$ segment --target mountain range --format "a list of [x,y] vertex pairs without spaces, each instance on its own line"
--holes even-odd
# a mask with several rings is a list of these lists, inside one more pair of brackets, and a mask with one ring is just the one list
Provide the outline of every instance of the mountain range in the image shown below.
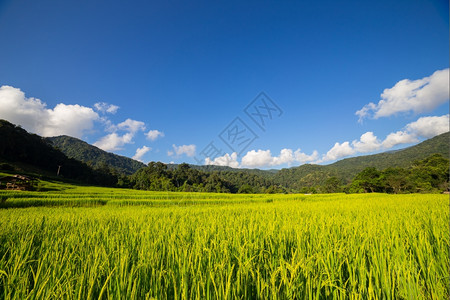
[[[113,169],[117,174],[130,175],[147,166],[143,163],[129,158],[104,151],[79,139],[68,136],[61,136],[44,138],[28,133],[23,129],[4,120],[0,120],[0,140],[4,142],[0,143],[0,161],[37,171],[41,169],[45,172],[54,171],[57,164],[74,165],[80,169],[87,170]],[[450,133],[447,132],[410,147],[398,150],[369,155],[347,158],[328,165],[319,165],[309,164],[278,170],[240,169],[223,166],[204,166],[190,165],[191,168],[206,172],[218,172],[222,174],[239,172],[263,178],[281,186],[297,189],[306,186],[322,185],[329,177],[336,177],[344,184],[350,182],[353,177],[367,167],[374,167],[381,170],[391,167],[400,167],[407,168],[417,161],[436,153],[448,158],[450,154]],[[48,164],[52,157],[59,162]],[[168,165],[168,169],[175,169],[178,165]],[[71,177],[76,178],[82,176],[78,174]]]

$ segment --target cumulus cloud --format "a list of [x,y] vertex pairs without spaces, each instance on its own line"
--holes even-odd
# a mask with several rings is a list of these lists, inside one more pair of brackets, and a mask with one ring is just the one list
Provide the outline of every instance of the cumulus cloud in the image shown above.
[[[128,119],[116,125],[111,125],[109,129],[113,132],[103,137],[99,140],[94,143],[94,145],[106,151],[110,151],[121,150],[123,145],[133,143],[133,139],[135,135],[138,131],[145,131],[145,124],[144,122]],[[119,134],[120,131],[124,132],[123,134]]]
[[408,144],[418,142],[420,137],[425,138],[431,138],[435,136],[449,131],[449,114],[441,116],[436,116],[422,117],[417,120],[406,125],[404,130],[389,134],[383,142],[382,147],[388,149],[400,144]]
[[159,137],[164,137],[164,133],[158,130],[151,130],[146,133],[146,138],[151,141],[153,141],[157,139]]
[[404,112],[410,112],[421,113],[430,111],[449,100],[449,68],[436,71],[431,76],[416,80],[405,79],[398,82],[390,89],[385,89],[381,95],[381,100],[376,104],[371,102],[355,113],[361,122],[364,118],[371,117],[376,119],[393,115]]
[[68,105],[61,103],[57,105],[52,109],[47,108],[47,105],[39,99],[33,98],[27,98],[24,93],[20,89],[9,86],[2,86],[0,89],[0,118],[5,119],[13,123],[22,125],[26,130],[45,136],[68,135],[80,138],[87,132],[92,130],[95,122],[100,120],[99,115],[91,108],[78,105]]
[[324,155],[323,154],[322,159],[315,162],[323,162],[336,160],[345,157],[355,154],[360,153],[366,153],[375,151],[381,149],[382,143],[373,132],[367,132],[362,134],[358,140],[354,140],[350,143],[351,142],[346,141],[342,143],[336,142],[334,146]]
[[241,159],[242,166],[249,167],[256,167],[271,166],[272,160],[273,159],[270,150],[252,150],[247,152],[245,156]]
[[356,140],[352,142],[352,146],[353,146],[355,151],[358,152],[363,153],[372,152],[379,149],[381,147],[381,143],[378,139],[373,133],[374,132],[367,132],[362,135],[361,136],[359,140]]
[[120,107],[112,104],[109,104],[105,102],[99,102],[94,104],[94,108],[98,111],[104,113],[108,113],[115,114],[119,108]]
[[406,131],[414,134],[418,136],[426,138],[430,138],[443,133],[449,131],[449,114],[441,116],[437,116],[421,117],[417,121],[410,123],[406,126]]
[[359,153],[364,153],[371,152],[382,149],[386,150],[398,145],[405,144],[410,144],[419,142],[419,138],[431,138],[435,136],[449,131],[449,114],[441,116],[436,116],[422,117],[417,120],[406,125],[403,130],[401,130],[388,134],[382,142],[371,132],[367,132],[362,135],[359,140],[355,140],[350,144],[349,142],[337,143],[324,155],[323,155],[321,160],[315,162],[321,162],[332,161],[344,157]]
[[171,146],[173,147],[173,151],[169,151],[166,153],[170,156],[180,156],[184,154],[189,157],[193,157],[195,154],[196,149],[196,145],[193,144],[189,145],[185,145],[177,146],[174,144]]
[[294,152],[295,161],[301,164],[308,163],[316,161],[319,157],[319,154],[315,149],[311,155],[308,155],[300,151],[302,150],[298,149]]
[[144,155],[151,150],[151,148],[146,146],[144,146],[140,148],[137,148],[135,155],[132,158],[139,161],[144,162],[141,160]]
[[145,123],[140,121],[134,120],[128,118],[127,120],[118,124],[117,127],[119,130],[123,130],[134,133],[138,131],[142,131],[146,129],[145,127]]
[[[44,136],[48,136],[67,135],[80,138],[93,131],[95,123],[99,123],[106,127],[106,131],[110,133],[96,141],[94,145],[106,151],[119,150],[126,144],[132,144],[135,133],[146,130],[145,123],[137,120],[128,119],[116,125],[111,122],[106,116],[99,116],[98,112],[115,114],[120,107],[103,102],[94,103],[94,108],[82,106],[77,104],[73,105],[69,105],[62,103],[57,104],[54,108],[47,108],[46,103],[36,98],[27,98],[24,93],[20,89],[5,85],[0,87],[0,119],[5,119],[15,124],[19,124],[28,131]],[[146,134],[147,138],[154,136],[163,136],[162,132],[152,130]]]
[[356,152],[355,151],[352,147],[348,141],[341,143],[336,142],[334,146],[324,155],[321,161],[322,162],[327,161],[331,161],[354,154]]
[[308,163],[320,163],[334,161],[346,157],[360,153],[367,153],[382,150],[387,150],[395,146],[403,144],[410,144],[419,142],[420,138],[431,138],[450,130],[449,126],[450,118],[448,114],[441,116],[436,116],[422,117],[417,120],[406,125],[402,130],[388,134],[384,140],[380,140],[373,132],[367,132],[361,135],[359,139],[353,140],[352,142],[346,141],[341,143],[336,142],[333,147],[319,158],[319,153],[316,151],[309,155],[302,152],[299,148],[295,152],[291,149],[282,149],[278,156],[273,156],[270,150],[250,150],[243,156],[240,163],[236,153],[223,155],[214,159],[206,158],[204,164],[211,165],[228,166],[236,168],[243,167],[257,168],[264,167],[272,167],[285,164],[290,165],[297,163],[301,164]]
[[408,144],[418,142],[418,141],[417,137],[413,134],[403,131],[398,131],[396,132],[390,133],[382,143],[383,148],[388,149],[400,144]]
[[281,150],[279,156],[272,156],[271,151],[269,150],[252,150],[247,152],[245,156],[242,157],[241,163],[242,167],[250,167],[254,168],[259,167],[266,167],[277,166],[285,164],[291,165],[293,163],[304,163],[316,161],[318,157],[318,152],[314,151],[310,156],[302,152],[299,148],[295,152],[291,149],[285,149],[287,148]]
[[230,154],[226,153],[225,155],[212,159],[208,157],[204,160],[206,165],[210,165],[227,166],[235,168],[246,167],[254,168],[263,167],[271,167],[286,164],[290,165],[294,163],[298,163],[302,164],[315,161],[318,159],[319,155],[317,151],[315,151],[310,155],[304,153],[298,148],[295,152],[291,149],[285,149],[287,148],[281,150],[279,156],[273,156],[270,150],[250,150],[243,156],[239,164],[237,152]]
[[123,145],[132,143],[133,137],[135,136],[131,133],[127,133],[122,135],[120,135],[115,132],[114,132],[103,137],[99,140],[94,143],[93,145],[105,151],[108,151],[121,150]]
[[233,152],[231,155],[227,153],[223,156],[217,157],[213,160],[211,160],[208,156],[205,160],[205,165],[227,166],[230,167],[235,168],[239,168],[240,164],[237,160],[237,153]]

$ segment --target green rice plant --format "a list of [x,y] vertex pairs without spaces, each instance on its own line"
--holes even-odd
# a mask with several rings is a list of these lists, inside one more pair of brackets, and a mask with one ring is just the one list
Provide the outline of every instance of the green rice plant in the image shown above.
[[[15,207],[0,210],[0,299],[298,299],[447,299],[450,295],[449,259],[450,255],[448,195],[396,195],[374,194],[350,195],[341,194],[317,195],[234,195],[195,193],[170,193],[78,187],[57,192],[2,192]],[[34,205],[19,205],[28,201]]]

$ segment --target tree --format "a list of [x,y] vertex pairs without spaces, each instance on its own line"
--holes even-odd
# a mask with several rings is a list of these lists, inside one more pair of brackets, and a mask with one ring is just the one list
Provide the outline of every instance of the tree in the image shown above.
[[254,192],[252,186],[249,185],[249,184],[245,184],[243,185],[239,188],[238,193],[249,194]]
[[341,180],[334,176],[329,178],[325,181],[324,188],[325,192],[328,193],[335,193],[342,192],[342,186],[341,188],[342,183]]
[[412,192],[425,192],[440,191],[444,190],[448,187],[449,177],[449,160],[445,158],[439,154],[435,154],[430,156],[423,160],[415,161],[408,178],[409,181],[412,186]]
[[409,172],[402,168],[396,167],[398,168],[388,168],[383,171],[380,177],[380,182],[384,183],[384,191],[388,193],[393,193],[397,194],[400,193],[405,192],[409,189],[410,185],[407,178],[408,178]]
[[368,193],[379,192],[383,191],[380,176],[380,172],[376,168],[372,167],[368,167],[364,169],[364,170],[357,174],[350,187],[350,192],[361,192]]

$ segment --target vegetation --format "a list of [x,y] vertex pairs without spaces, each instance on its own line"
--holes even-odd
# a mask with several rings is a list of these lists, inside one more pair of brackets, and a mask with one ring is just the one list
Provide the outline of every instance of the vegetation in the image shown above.
[[[61,175],[55,179],[69,178],[88,183],[135,188],[121,189],[74,185],[53,180],[40,180],[35,191],[0,191],[0,299],[102,299],[106,298],[139,299],[227,299],[232,298],[255,299],[309,299],[352,298],[448,299],[450,295],[449,259],[450,255],[448,196],[433,194],[448,189],[448,159],[440,154],[423,155],[429,151],[421,150],[420,158],[403,165],[393,164],[385,168],[361,164],[365,168],[339,167],[308,165],[281,171],[241,170],[216,167],[193,167],[187,164],[173,165],[152,162],[131,175],[127,175],[105,163],[97,164],[95,170],[82,162],[69,158],[43,139],[5,121],[0,121],[0,135],[5,143],[0,143],[0,177],[19,171],[53,174],[58,165],[62,165]],[[415,146],[421,147],[441,141],[442,136]],[[291,192],[331,194],[306,195]],[[359,170],[350,177],[341,176]],[[413,147],[397,152],[412,151]],[[417,193],[406,195],[383,194]]]
[[[80,140],[65,136],[44,139],[36,135],[29,134],[24,130],[6,121],[0,121],[0,136],[5,142],[0,145],[0,170],[27,172],[36,177],[54,175],[61,165],[59,178],[71,179],[90,184],[157,191],[240,193],[332,193],[336,192],[357,193],[381,192],[392,193],[437,193],[448,189],[448,148],[450,133],[443,134],[413,147],[397,151],[346,159],[329,165],[305,165],[293,168],[280,170],[235,169],[227,167],[211,166],[194,166],[186,164],[168,165],[158,162],[151,162],[147,166],[131,159],[105,152]],[[72,157],[88,163],[88,165],[73,158],[68,158],[62,151]]]
[[2,205],[9,208],[0,210],[0,299],[54,299],[143,299],[147,298],[168,299],[227,299],[231,298],[256,299],[280,298],[291,299],[355,298],[448,299],[450,292],[448,261],[450,254],[448,197],[443,195],[330,194],[326,195],[275,195],[157,192],[65,185],[42,181],[42,187],[48,192],[22,192],[0,191],[0,198],[6,199]]
[[174,168],[170,168],[166,165],[160,162],[150,162],[147,167],[140,170],[130,177],[130,187],[143,190],[165,191],[206,192],[229,193],[260,193],[276,191],[276,187],[273,186],[271,181],[252,173],[231,171],[219,171],[207,172],[201,171],[186,164],[181,164]]
[[133,159],[104,151],[79,139],[67,136],[59,136],[55,137],[46,138],[53,146],[61,151],[69,157],[85,163],[95,169],[104,169],[106,166],[113,169],[118,173],[123,174],[130,175],[147,165]]
[[60,165],[59,178],[71,179],[91,184],[104,185],[111,186],[116,184],[118,177],[106,170],[94,170],[85,164],[74,159],[70,159],[61,152],[54,148],[38,135],[30,134],[20,127],[0,119],[0,136],[2,141],[0,144],[0,167],[5,171],[26,171],[34,173],[38,176],[45,175],[56,175]]
[[[205,172],[192,168],[186,164],[181,164],[174,168],[168,168],[166,164],[151,162],[147,167],[140,170],[130,177],[129,187],[143,190],[164,191],[208,192],[229,193],[284,193],[291,192],[314,193],[334,193],[338,192],[355,193],[371,193],[375,192],[396,193],[438,193],[448,189],[448,174],[449,160],[438,154],[434,154],[423,160],[415,161],[410,168],[391,167],[381,171],[373,167],[367,167],[359,173],[347,184],[340,178],[336,176],[326,176],[319,172],[312,172],[300,181],[302,187],[298,190],[276,184],[274,179],[267,178],[243,171],[223,171]],[[315,177],[320,178],[320,185],[313,185],[319,180]]]
[[392,167],[397,167],[406,169],[411,167],[415,161],[422,160],[434,154],[439,154],[446,158],[450,158],[450,131],[416,145],[402,150],[392,151],[376,154],[349,158],[341,160],[329,165],[304,165],[297,167],[281,170],[274,175],[274,179],[275,183],[291,189],[299,190],[305,187],[322,186],[327,178],[336,177],[345,184],[349,183],[357,174],[366,168],[371,167],[382,170]]

